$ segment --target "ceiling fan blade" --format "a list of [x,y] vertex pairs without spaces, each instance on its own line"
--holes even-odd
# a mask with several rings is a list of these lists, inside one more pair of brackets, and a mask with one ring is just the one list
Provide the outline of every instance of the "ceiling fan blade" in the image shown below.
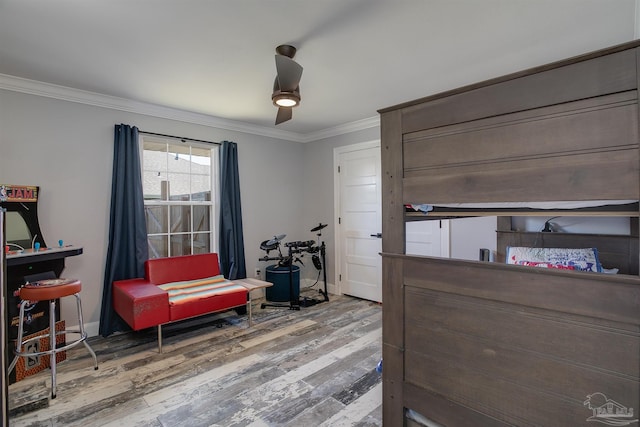
[[275,123],[277,125],[286,121],[290,120],[292,117],[292,108],[287,108],[280,107],[278,110]]
[[301,66],[293,60],[283,55],[276,55],[275,57],[277,74],[277,78],[279,82],[280,90],[286,92],[292,92],[298,87],[303,71],[303,67]]

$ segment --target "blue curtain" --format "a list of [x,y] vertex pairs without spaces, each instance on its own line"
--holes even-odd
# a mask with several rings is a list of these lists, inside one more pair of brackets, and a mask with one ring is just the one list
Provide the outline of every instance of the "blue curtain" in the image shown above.
[[122,124],[115,126],[113,168],[109,238],[104,281],[99,333],[105,337],[117,331],[130,330],[129,326],[114,312],[112,304],[112,281],[140,277],[144,277],[144,263],[148,258],[147,234],[138,144],[138,128]]
[[226,278],[232,280],[246,277],[246,270],[243,237],[243,232],[238,163],[237,144],[229,141],[223,141],[220,150],[220,169],[221,173],[220,186],[220,194],[219,255],[221,271]]

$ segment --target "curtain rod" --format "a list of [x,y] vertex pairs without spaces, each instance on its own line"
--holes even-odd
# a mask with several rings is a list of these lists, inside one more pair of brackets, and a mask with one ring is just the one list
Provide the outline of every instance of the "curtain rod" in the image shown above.
[[165,134],[156,133],[139,130],[139,134],[144,134],[162,137],[177,139],[184,141],[186,140],[191,141],[205,143],[217,145],[221,145],[221,143],[217,142],[202,140],[185,137],[174,136]]

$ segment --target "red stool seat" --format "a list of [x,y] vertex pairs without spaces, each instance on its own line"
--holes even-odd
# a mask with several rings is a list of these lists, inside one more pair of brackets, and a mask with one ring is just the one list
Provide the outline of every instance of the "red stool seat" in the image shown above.
[[[21,300],[18,327],[18,336],[16,342],[15,356],[8,369],[10,373],[15,367],[19,357],[31,357],[49,355],[50,359],[49,365],[51,372],[51,397],[56,398],[56,354],[82,343],[92,356],[94,363],[94,369],[98,369],[97,358],[93,350],[86,341],[87,334],[84,328],[81,301],[79,294],[82,287],[81,281],[74,279],[50,279],[26,284],[19,289],[19,296]],[[25,306],[39,301],[49,301],[49,350],[34,351],[26,345],[32,341],[39,340],[42,335],[24,339]],[[70,296],[75,297],[78,317],[78,329],[67,329],[57,332],[55,328],[56,319],[55,308],[57,299]],[[75,334],[79,335],[78,339],[66,342],[63,346],[57,348],[56,341],[57,335],[66,335]]]
[[53,300],[79,293],[82,287],[81,281],[73,279],[50,279],[48,280],[43,280],[33,283],[28,283],[19,289],[19,295],[22,300],[37,301]]

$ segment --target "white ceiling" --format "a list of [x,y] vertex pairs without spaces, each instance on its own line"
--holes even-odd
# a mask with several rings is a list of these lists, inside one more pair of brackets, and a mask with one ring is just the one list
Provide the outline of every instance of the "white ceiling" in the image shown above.
[[[377,109],[627,41],[636,37],[636,0],[211,0],[0,0],[0,70],[1,74],[192,112],[244,123],[263,129],[278,129],[297,135],[307,135],[377,117]],[[275,74],[274,49],[278,44],[292,44],[299,49],[295,59],[305,68],[300,85],[303,103],[293,111],[293,120],[274,127],[276,111],[270,99]]]

